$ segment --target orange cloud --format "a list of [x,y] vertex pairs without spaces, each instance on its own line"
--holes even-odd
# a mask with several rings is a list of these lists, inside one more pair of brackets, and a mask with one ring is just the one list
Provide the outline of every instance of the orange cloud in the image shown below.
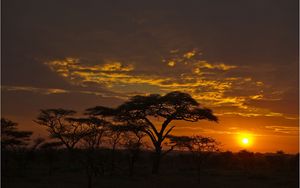
[[[204,60],[199,60],[198,53],[195,49],[182,55],[178,55],[178,50],[171,53],[173,57],[164,59],[163,62],[167,62],[168,66],[172,67],[172,74],[169,74],[170,69],[166,72],[161,72],[161,70],[141,73],[131,64],[115,61],[106,61],[102,64],[90,65],[83,63],[79,58],[67,58],[60,60],[49,61],[45,63],[49,68],[66,79],[66,80],[75,85],[79,85],[87,87],[91,83],[98,84],[112,92],[119,93],[130,96],[130,93],[164,93],[176,90],[187,92],[203,104],[209,107],[231,107],[231,111],[227,110],[216,112],[220,115],[260,116],[283,116],[283,114],[273,112],[268,109],[256,108],[249,103],[254,100],[267,100],[266,95],[261,93],[264,89],[265,85],[262,81],[257,81],[249,77],[225,77],[220,74],[216,74],[216,71],[229,71],[232,69],[237,69],[240,67],[221,63],[210,63]],[[243,90],[245,94],[239,94],[239,90]],[[231,92],[230,96],[227,92]],[[205,71],[200,70],[205,68]]]

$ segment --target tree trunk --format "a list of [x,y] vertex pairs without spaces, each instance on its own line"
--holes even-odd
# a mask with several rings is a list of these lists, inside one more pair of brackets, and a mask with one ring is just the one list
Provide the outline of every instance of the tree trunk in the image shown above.
[[157,151],[154,153],[154,157],[152,170],[152,174],[158,174],[159,170],[160,163],[161,157],[161,150],[160,148],[155,150]]

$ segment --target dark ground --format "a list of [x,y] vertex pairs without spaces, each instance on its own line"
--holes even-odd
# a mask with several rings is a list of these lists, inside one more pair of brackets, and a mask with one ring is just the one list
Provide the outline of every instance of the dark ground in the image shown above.
[[[299,168],[298,155],[274,154],[257,154],[246,152],[242,152],[235,154],[228,152],[211,154],[203,160],[201,167],[200,176],[198,176],[197,165],[197,160],[191,154],[175,153],[165,157],[162,162],[159,175],[151,175],[151,155],[148,153],[143,153],[137,162],[134,175],[130,177],[128,174],[128,154],[124,151],[119,151],[116,155],[116,167],[113,173],[111,171],[110,151],[106,150],[93,155],[95,162],[93,163],[96,168],[98,173],[93,179],[92,188],[111,188],[128,187],[151,188],[166,188],[170,187],[175,188],[201,187],[232,188],[230,187],[255,188],[275,188],[279,187],[286,188],[298,188],[298,170]],[[79,151],[75,154],[71,156],[65,151],[59,151],[54,153],[36,152],[18,152],[2,153],[2,188],[83,188],[87,187],[87,176],[85,168],[85,155]]]

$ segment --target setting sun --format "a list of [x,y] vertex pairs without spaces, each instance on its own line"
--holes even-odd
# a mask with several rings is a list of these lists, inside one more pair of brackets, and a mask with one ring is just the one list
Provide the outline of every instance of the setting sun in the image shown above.
[[242,142],[244,145],[248,145],[249,143],[249,139],[248,138],[244,138],[243,137]]
[[252,135],[248,133],[239,133],[237,139],[238,142],[240,146],[244,147],[248,147],[253,145],[253,135]]

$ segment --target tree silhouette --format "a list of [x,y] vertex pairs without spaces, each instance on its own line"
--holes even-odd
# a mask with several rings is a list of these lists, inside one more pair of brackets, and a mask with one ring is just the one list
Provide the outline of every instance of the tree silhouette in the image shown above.
[[126,125],[125,128],[125,132],[123,135],[123,145],[127,150],[129,153],[129,174],[131,177],[134,173],[134,170],[135,164],[139,157],[139,155],[142,149],[145,145],[142,140],[146,135],[144,132],[143,127],[139,126],[131,125]]
[[115,157],[116,149],[117,145],[121,143],[122,136],[126,130],[126,127],[123,125],[111,125],[109,130],[110,130],[109,134],[108,135],[109,138],[108,141],[110,144],[112,148],[111,151],[111,174],[113,174],[115,170]]
[[115,158],[115,150],[117,145],[122,141],[123,141],[122,145],[128,150],[130,154],[129,165],[129,175],[133,175],[134,165],[137,159],[142,146],[143,146],[142,139],[145,135],[144,130],[144,126],[139,124],[144,122],[139,122],[135,120],[131,120],[128,118],[121,115],[119,109],[115,109],[107,107],[101,106],[95,106],[97,107],[87,109],[86,114],[92,117],[98,117],[103,120],[111,123],[109,130],[110,133],[108,134],[109,138],[108,140],[112,147],[111,170],[113,173],[115,166],[114,162]]
[[70,119],[76,112],[72,110],[67,110],[59,108],[60,109],[52,109],[40,110],[40,113],[35,121],[37,123],[40,125],[47,127],[47,131],[49,132],[51,138],[55,138],[60,140],[68,150],[73,150],[76,145],[84,135],[84,133],[81,126],[78,126],[76,122]]
[[[170,92],[163,96],[156,94],[152,94],[148,96],[135,96],[115,109],[100,106],[88,109],[89,114],[113,117],[119,121],[125,122],[130,125],[141,126],[143,127],[143,131],[148,135],[155,149],[152,172],[154,174],[158,173],[161,157],[164,155],[162,151],[162,144],[166,138],[174,128],[174,126],[169,127],[170,123],[175,120],[180,120],[192,122],[196,122],[204,119],[217,122],[217,117],[213,115],[212,111],[207,108],[201,107],[199,103],[188,94],[176,91],[174,92]],[[159,130],[151,120],[151,118],[159,118],[163,119],[163,123],[161,125]]]
[[167,139],[169,139],[169,143],[166,144],[170,147],[169,151],[171,151],[175,148],[178,148],[183,151],[188,150],[192,150],[193,144],[193,137],[187,136],[179,136],[169,135],[168,134]]
[[[15,160],[20,168],[22,168],[17,172],[19,173],[23,172],[24,168],[25,170],[26,163],[24,155],[24,149],[28,144],[29,141],[32,134],[32,132],[28,131],[21,131],[17,129],[18,124],[10,120],[3,118],[1,118],[1,150],[2,154],[1,157],[3,174],[6,176],[10,165],[11,165],[10,160]],[[16,155],[10,155],[11,152],[15,154]]]
[[192,137],[184,136],[175,136],[171,135],[167,137],[170,140],[170,144],[172,149],[175,147],[183,148],[187,148],[190,152],[192,152],[194,157],[195,163],[197,166],[198,182],[200,182],[201,174],[201,170],[203,165],[208,157],[212,152],[216,152],[219,151],[219,145],[220,145],[215,139],[208,137],[204,137],[199,135],[191,136]]
[[[155,149],[153,165],[152,171],[153,175],[158,173],[161,157],[164,155],[162,151],[162,144],[165,139],[170,133],[173,130],[174,126],[169,127],[170,123],[175,120],[182,120],[192,122],[196,122],[205,119],[211,121],[217,121],[217,117],[213,115],[212,111],[209,109],[201,107],[199,103],[188,94],[176,91],[165,94],[164,96],[154,94],[147,96],[135,96],[131,98],[128,102],[126,102],[119,107],[118,110],[120,114],[124,119],[128,119],[130,121],[143,122],[145,128],[145,132],[150,138]],[[159,130],[150,119],[152,117],[158,117],[164,119]]]
[[32,133],[33,132],[27,131],[21,131],[17,129],[18,124],[10,120],[3,118],[1,118],[1,149],[4,150],[11,149],[15,149],[28,145],[28,142]]
[[102,143],[102,139],[106,131],[107,132],[108,131],[110,123],[104,120],[95,117],[79,118],[75,118],[71,117],[73,118],[67,118],[67,119],[70,123],[74,124],[75,127],[80,127],[81,133],[80,133],[85,149],[92,150],[99,148]]
[[97,175],[99,170],[99,169],[96,163],[95,150],[100,148],[101,143],[102,144],[103,140],[102,140],[105,133],[107,133],[111,124],[105,120],[94,117],[90,116],[92,117],[82,118],[69,118],[67,119],[68,121],[73,123],[78,127],[80,127],[82,139],[82,141],[84,148],[84,156],[81,162],[84,166],[87,177],[87,183],[88,181],[87,187],[90,188],[92,187],[93,179],[93,177]]

